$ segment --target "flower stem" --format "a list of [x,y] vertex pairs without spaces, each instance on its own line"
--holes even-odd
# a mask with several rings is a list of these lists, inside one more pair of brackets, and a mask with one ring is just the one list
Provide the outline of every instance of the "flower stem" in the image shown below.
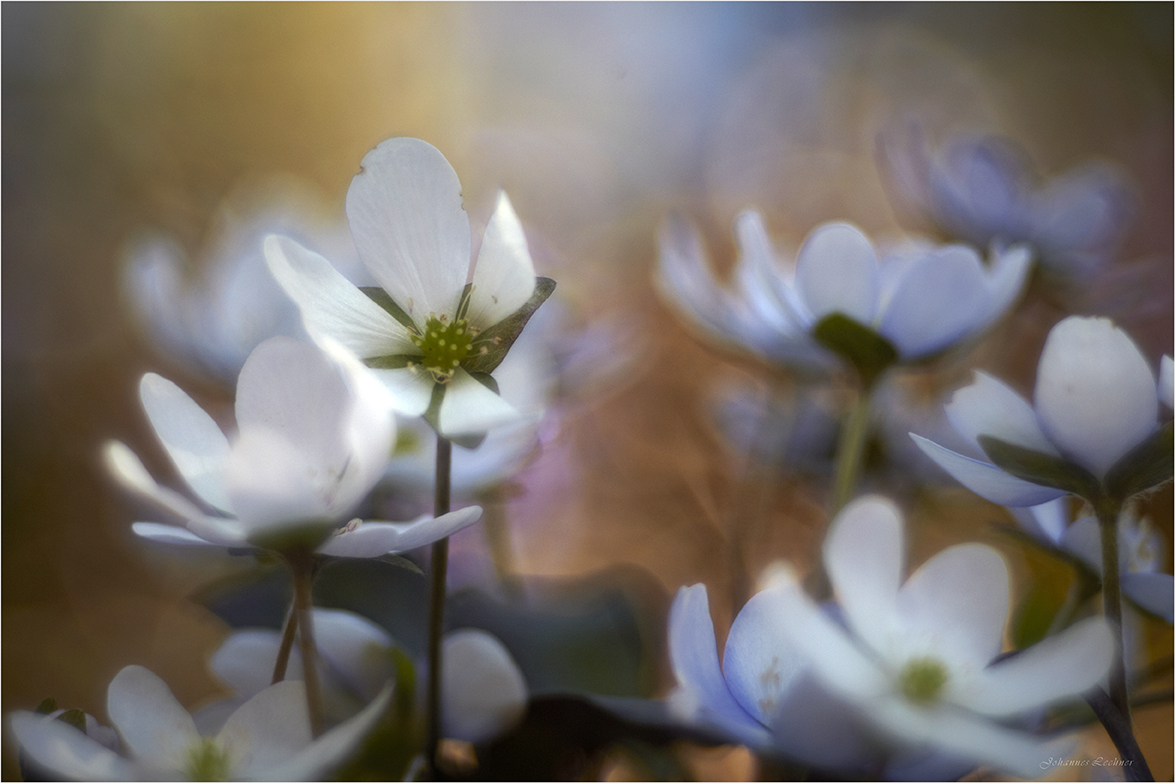
[[317,737],[322,733],[323,719],[321,696],[316,661],[316,646],[313,632],[311,587],[314,574],[313,554],[308,552],[287,555],[293,573],[294,589],[294,604],[297,621],[303,665],[303,676],[312,737]]
[[1119,569],[1118,538],[1118,518],[1122,504],[1108,501],[1095,504],[1096,513],[1099,524],[1102,554],[1102,588],[1103,612],[1113,631],[1117,653],[1109,675],[1109,697],[1128,727],[1132,725],[1125,670],[1125,652],[1122,623],[1122,608]]
[[[442,689],[441,676],[441,643],[446,587],[448,550],[448,537],[435,542],[432,546],[428,649],[427,721],[425,757],[431,769],[436,771],[437,751],[440,740],[440,697]],[[438,516],[450,512],[451,441],[438,434],[436,456],[434,507],[434,515]]]
[[835,516],[849,501],[858,478],[863,459],[870,414],[873,385],[862,383],[855,403],[843,425],[837,451],[837,460],[833,499],[830,519]]
[[295,605],[292,601],[284,626],[283,633],[270,684],[275,684],[283,680],[285,676],[289,659],[298,626],[298,617]]

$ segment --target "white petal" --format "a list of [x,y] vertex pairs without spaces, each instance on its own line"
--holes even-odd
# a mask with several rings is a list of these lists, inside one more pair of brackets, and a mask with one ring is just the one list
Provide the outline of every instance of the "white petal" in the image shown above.
[[496,208],[486,229],[474,269],[470,305],[467,316],[472,326],[482,329],[492,326],[515,312],[527,302],[535,288],[535,273],[522,227],[505,193],[499,192]]
[[392,406],[395,411],[409,416],[421,416],[428,410],[433,392],[434,382],[427,372],[419,372],[406,368],[392,370],[384,369],[372,370],[372,374],[380,380],[388,390]]
[[914,707],[897,698],[880,699],[869,705],[869,715],[878,727],[905,743],[929,747],[979,764],[990,765],[1020,777],[1031,778],[1039,777],[1047,768],[1050,760],[1065,756],[1072,748],[1068,741],[1040,742],[1029,734],[1008,729],[963,711],[946,706],[932,710]]
[[158,485],[150,475],[137,456],[123,443],[111,440],[106,443],[103,450],[103,460],[112,477],[126,489],[145,499],[153,502],[168,512],[185,521],[202,517],[203,512],[183,496],[168,488]]
[[952,694],[957,702],[969,708],[985,714],[999,717],[1050,704],[1061,699],[1077,696],[1100,681],[1105,677],[1116,654],[1114,636],[1107,622],[1100,616],[1085,620],[1037,644],[978,673],[971,692]]
[[1158,401],[1155,378],[1146,360],[1132,340],[1108,319],[1070,316],[1052,328],[1046,341],[1038,367],[1034,401],[1040,425],[1064,455],[1102,477],[1115,462],[1157,428]]
[[891,501],[877,496],[866,496],[849,503],[830,524],[823,549],[825,569],[850,627],[874,650],[883,653],[893,635],[897,618],[895,604],[904,566],[904,540],[901,513]]
[[810,326],[810,314],[800,307],[794,291],[779,265],[775,252],[761,217],[757,212],[749,210],[740,214],[736,220],[735,232],[740,252],[740,261],[737,269],[738,281],[745,299],[752,304],[759,303],[754,309],[759,316],[770,320],[773,325],[783,333],[802,336]]
[[67,780],[130,780],[136,777],[133,765],[74,727],[52,717],[19,710],[10,716],[9,724],[22,752],[26,754],[38,765]]
[[482,630],[466,629],[448,633],[443,641],[442,664],[443,671],[442,724],[444,736],[477,744],[492,739],[513,727],[524,714],[528,697],[527,685],[517,665],[504,645],[494,636]]
[[337,484],[337,475],[330,472],[316,460],[274,431],[255,428],[244,432],[234,445],[228,468],[229,491],[240,522],[250,535],[266,529],[302,523],[333,521],[329,515],[333,489]]
[[[271,686],[272,675],[281,641],[281,632],[271,629],[251,628],[236,631],[229,635],[211,657],[210,668],[220,679],[242,697],[249,699]],[[296,645],[291,649],[286,671],[286,679],[300,679],[302,670],[300,651]]]
[[173,382],[153,373],[146,373],[140,381],[140,398],[155,432],[185,481],[199,496],[216,509],[223,511],[231,509],[225,490],[223,470],[229,449],[228,441],[213,419]]
[[1015,245],[1001,250],[993,250],[989,262],[986,285],[989,292],[987,313],[976,328],[982,329],[998,320],[1016,301],[1023,290],[1032,266],[1032,251],[1027,245]]
[[1158,393],[1159,399],[1170,409],[1175,408],[1173,384],[1175,384],[1175,378],[1173,378],[1173,372],[1175,372],[1175,367],[1171,356],[1166,355],[1161,358],[1159,376]]
[[960,665],[973,669],[983,668],[1000,652],[1009,605],[1009,579],[1006,565],[1001,555],[990,547],[982,544],[960,544],[943,550],[919,567],[902,586],[897,597],[904,638],[898,642],[913,651],[922,644],[930,645],[924,652],[942,660],[949,666]]
[[723,665],[726,680],[731,693],[743,708],[760,722],[766,725],[785,698],[794,681],[806,667],[799,653],[792,647],[786,630],[781,626],[782,616],[778,609],[779,588],[768,588],[753,596],[742,608],[731,627],[726,643]]
[[1023,509],[1012,509],[1013,513],[1025,528],[1035,537],[1055,547],[1060,541],[1069,523],[1068,501],[1063,497],[1052,501]]
[[392,695],[392,688],[388,687],[359,714],[323,735],[282,764],[269,769],[255,771],[255,778],[261,780],[287,781],[323,779],[332,769],[344,761],[356,748],[360,742],[371,730],[386,709]]
[[431,313],[453,316],[468,276],[471,257],[471,240],[468,218],[462,206],[461,185],[453,169],[441,153],[426,142],[411,138],[392,138],[381,143],[363,158],[360,173],[354,177],[346,198],[346,211],[358,253],[370,272],[396,303],[419,323]]
[[236,762],[232,771],[235,777],[246,779],[262,776],[268,770],[280,764],[309,745],[312,739],[304,684],[299,681],[284,681],[270,686],[251,698],[230,716],[216,738]]
[[1144,609],[1162,618],[1169,624],[1175,624],[1175,578],[1165,573],[1125,573],[1121,578],[1122,589],[1126,596]]
[[192,533],[186,529],[171,525],[147,522],[136,522],[131,526],[134,533],[144,538],[161,543],[190,546],[219,547],[219,544],[206,540]]
[[373,699],[394,676],[391,660],[386,653],[394,641],[384,628],[350,611],[317,608],[312,611],[316,642],[320,654],[355,693],[361,695],[365,701]]
[[989,295],[980,259],[972,248],[960,245],[951,245],[921,256],[906,269],[880,317],[878,331],[895,345],[903,359],[913,359],[944,350],[956,342],[966,338],[984,324],[989,310]]
[[738,735],[766,742],[769,737],[763,727],[737,703],[728,688],[719,664],[716,639],[708,603],[707,589],[703,583],[679,589],[670,608],[668,627],[670,661],[679,686],[689,697],[689,714],[683,717],[713,723]]
[[[1100,575],[1103,569],[1101,541],[1098,520],[1093,516],[1087,516],[1074,521],[1064,532],[1059,541],[1060,547],[1079,559]],[[1122,542],[1119,535],[1120,547]]]
[[458,368],[447,386],[438,417],[438,428],[441,434],[447,437],[478,434],[497,426],[518,420],[521,414],[500,396],[478,381],[463,369]]
[[264,242],[266,260],[272,274],[292,300],[299,306],[306,331],[316,339],[325,336],[333,337],[361,358],[420,353],[412,343],[407,329],[336,270],[328,260],[285,237],[269,235]]
[[956,391],[945,407],[946,414],[956,431],[982,452],[978,439],[979,435],[987,435],[1015,445],[1052,455],[1060,455],[1038,426],[1035,413],[1027,401],[1004,383],[981,371],[975,371],[975,380],[971,385]]
[[868,238],[855,227],[846,223],[830,223],[819,227],[809,234],[799,251],[797,261],[796,286],[813,318],[818,321],[831,313],[841,313],[868,327],[872,322],[878,306],[879,276],[875,252]]
[[478,506],[469,506],[435,518],[425,516],[410,523],[399,523],[372,521],[364,521],[356,527],[349,527],[330,537],[317,551],[321,554],[343,557],[377,557],[392,552],[403,552],[418,548],[442,539],[471,525],[480,519],[483,510]]
[[137,758],[155,766],[170,769],[183,769],[186,751],[199,739],[192,717],[179,703],[163,680],[142,666],[128,666],[121,670],[108,687],[107,713],[124,741]]
[[1013,476],[988,463],[973,459],[949,450],[916,434],[910,433],[911,437],[923,452],[968,489],[997,504],[1014,507],[1037,505],[1066,495],[1063,491],[1030,483]]

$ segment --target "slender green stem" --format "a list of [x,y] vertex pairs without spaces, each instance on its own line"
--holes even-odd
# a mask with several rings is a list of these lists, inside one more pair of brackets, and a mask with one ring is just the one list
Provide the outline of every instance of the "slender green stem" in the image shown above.
[[1112,699],[1099,687],[1095,686],[1084,694],[1085,699],[1105,729],[1118,751],[1123,765],[1123,773],[1126,781],[1153,781],[1154,777],[1133,734],[1131,719],[1118,710]]
[[317,737],[321,734],[323,726],[323,717],[320,686],[318,680],[316,660],[317,650],[313,631],[311,587],[314,574],[313,556],[310,552],[287,556],[293,573],[294,589],[294,603],[303,664],[303,675],[312,736]]
[[270,684],[276,684],[284,679],[286,672],[290,655],[298,626],[298,616],[293,601],[290,607],[284,626],[283,633]]
[[1100,533],[1103,566],[1102,585],[1103,612],[1114,634],[1117,654],[1109,675],[1109,697],[1124,719],[1128,727],[1132,725],[1125,670],[1125,649],[1123,636],[1118,544],[1118,518],[1122,504],[1108,501],[1095,504]]
[[[432,771],[437,769],[437,751],[440,740],[440,699],[442,688],[441,638],[443,627],[447,572],[448,537],[434,543],[432,547],[428,650],[427,723],[425,757]],[[438,516],[450,512],[451,442],[438,434],[436,457],[434,507],[434,515]]]
[[850,500],[860,472],[867,438],[873,386],[863,383],[859,389],[857,399],[844,423],[838,445],[836,472],[831,513],[833,518]]

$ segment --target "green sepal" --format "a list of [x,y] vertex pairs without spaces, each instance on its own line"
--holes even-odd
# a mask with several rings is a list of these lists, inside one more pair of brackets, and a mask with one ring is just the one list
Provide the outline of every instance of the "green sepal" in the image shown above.
[[249,536],[249,542],[260,548],[282,553],[291,553],[312,552],[325,541],[338,527],[333,521],[320,519],[291,524],[276,525],[271,529],[259,531]]
[[1173,450],[1175,446],[1172,421],[1162,428],[1122,457],[1108,472],[1105,479],[1106,492],[1110,497],[1123,502],[1136,494],[1171,479],[1173,472]]
[[526,303],[514,313],[479,334],[473,344],[486,347],[486,352],[474,354],[471,358],[462,363],[463,368],[470,373],[489,373],[497,368],[533,314],[553,292],[556,286],[555,280],[537,276],[534,291]]
[[56,700],[50,696],[41,701],[34,710],[35,713],[40,714],[48,714],[54,712],[57,708]]
[[374,357],[361,360],[367,367],[373,369],[403,369],[413,362],[420,362],[421,356],[397,355],[389,355],[387,356]]
[[1054,488],[1076,495],[1095,503],[1102,495],[1100,483],[1093,475],[1083,468],[1064,459],[1009,443],[987,435],[980,435],[977,439],[980,446],[995,465],[1006,472],[1031,483]]
[[864,387],[869,388],[884,371],[897,362],[899,356],[895,347],[887,340],[872,329],[841,313],[832,313],[819,321],[812,330],[812,337],[822,345],[845,359],[855,367]]
[[411,318],[391,297],[383,288],[376,286],[363,286],[359,289],[370,299],[381,307],[400,323],[412,332],[417,332],[418,328]]
[[84,733],[86,728],[85,712],[76,708],[65,711],[56,718],[78,729]]
[[387,553],[376,559],[413,572],[423,576],[424,573],[420,567],[411,560],[400,555],[392,553]]

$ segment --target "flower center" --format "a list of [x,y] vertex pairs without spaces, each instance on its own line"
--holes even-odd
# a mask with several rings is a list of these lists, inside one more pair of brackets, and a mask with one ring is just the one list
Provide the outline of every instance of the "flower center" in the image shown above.
[[909,661],[898,676],[898,689],[909,701],[922,705],[928,705],[938,701],[948,678],[947,671],[941,662],[933,658],[916,658]]
[[204,737],[199,742],[188,749],[185,769],[188,779],[194,781],[226,781],[230,779],[230,765],[228,755],[212,737]]
[[420,363],[433,377],[437,383],[447,383],[461,363],[469,354],[474,335],[470,330],[468,320],[463,318],[451,320],[446,316],[430,315],[425,323],[423,332],[412,338],[413,343],[424,353]]

